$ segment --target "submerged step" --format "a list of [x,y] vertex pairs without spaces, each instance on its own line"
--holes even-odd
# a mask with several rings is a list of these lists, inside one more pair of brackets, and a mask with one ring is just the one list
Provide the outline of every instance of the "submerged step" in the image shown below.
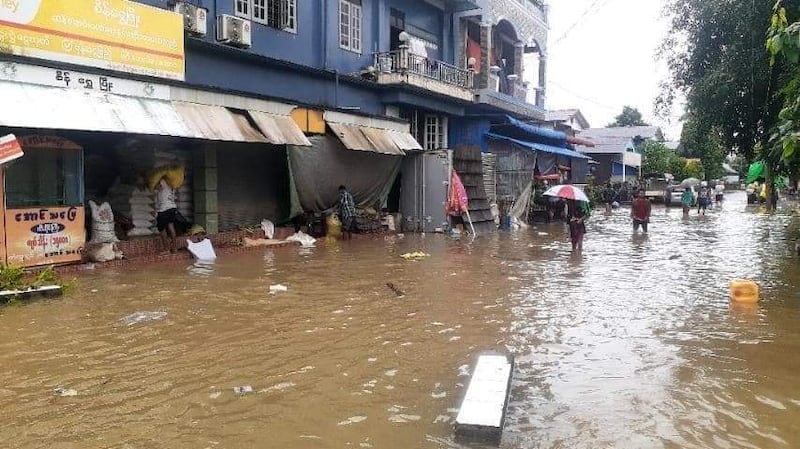
[[477,361],[466,392],[457,416],[455,426],[456,438],[464,440],[479,440],[499,443],[503,427],[513,371],[513,357],[500,354],[486,354],[478,357]]
[[63,295],[62,287],[57,285],[49,285],[47,286],[43,286],[27,290],[4,290],[0,291],[0,303],[4,303],[14,299],[29,299],[37,297],[55,297]]

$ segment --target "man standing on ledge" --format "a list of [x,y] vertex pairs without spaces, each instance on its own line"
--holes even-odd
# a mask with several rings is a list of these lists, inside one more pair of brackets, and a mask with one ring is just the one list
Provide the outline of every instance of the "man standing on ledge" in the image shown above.
[[648,225],[651,213],[651,201],[645,197],[645,189],[639,189],[637,197],[633,201],[631,211],[631,217],[633,221],[633,226],[634,232],[638,231],[640,224],[644,233],[648,233]]
[[356,214],[354,200],[352,196],[347,190],[345,186],[341,185],[339,188],[339,195],[337,204],[338,208],[339,216],[342,226],[342,238],[349,241],[352,237],[352,232],[354,231]]

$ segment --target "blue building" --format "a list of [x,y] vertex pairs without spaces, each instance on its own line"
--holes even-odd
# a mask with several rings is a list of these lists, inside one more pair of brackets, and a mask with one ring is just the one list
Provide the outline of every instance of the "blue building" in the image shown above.
[[[167,0],[109,0],[102,4],[76,0],[74,10],[87,9],[80,19],[61,14],[53,39],[70,39],[97,47],[63,45],[74,53],[65,56],[35,48],[35,35],[0,58],[0,87],[4,94],[16,92],[20,109],[42,110],[46,98],[66,99],[44,116],[0,114],[0,128],[20,134],[57,134],[81,147],[79,170],[59,177],[84,180],[72,202],[83,207],[89,200],[108,200],[114,209],[131,216],[142,236],[147,234],[147,217],[133,214],[129,199],[144,173],[163,166],[181,164],[187,168],[187,181],[179,194],[184,214],[213,232],[269,219],[280,223],[303,212],[320,212],[335,204],[337,185],[347,184],[360,204],[402,213],[408,230],[441,228],[445,221],[442,205],[450,166],[459,167],[459,147],[490,149],[489,128],[510,118],[528,122],[544,121],[547,27],[547,7],[539,0]],[[33,180],[24,195],[28,206],[46,204],[35,198],[38,187]],[[479,170],[466,185],[479,200],[484,185],[476,181]],[[30,159],[9,169],[32,173],[40,169]],[[167,34],[177,25],[185,30],[182,38]],[[81,103],[80,116],[70,113],[70,102]],[[158,31],[144,30],[148,21],[160,23]],[[21,20],[4,25],[29,30]],[[27,21],[46,20],[35,12]],[[117,87],[98,92],[100,84]],[[59,7],[49,0],[43,0],[47,7]]]

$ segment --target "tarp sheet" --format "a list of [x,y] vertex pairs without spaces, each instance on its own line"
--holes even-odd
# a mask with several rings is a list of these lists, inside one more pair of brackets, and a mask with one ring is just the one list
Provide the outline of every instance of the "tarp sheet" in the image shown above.
[[293,202],[292,213],[296,215],[300,207],[305,212],[320,212],[332,208],[337,202],[339,185],[345,185],[354,198],[358,207],[374,207],[379,210],[384,207],[391,187],[400,168],[402,157],[362,151],[347,150],[336,137],[328,134],[308,137],[313,147],[287,146],[292,186],[291,196],[299,202],[299,206]]
[[758,161],[751,164],[748,171],[746,179],[746,184],[749,184],[761,178],[765,178],[765,166],[763,161]]

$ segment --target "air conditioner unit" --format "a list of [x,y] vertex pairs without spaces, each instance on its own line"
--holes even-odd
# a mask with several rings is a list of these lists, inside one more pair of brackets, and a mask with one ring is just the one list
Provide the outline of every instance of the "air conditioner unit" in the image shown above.
[[225,14],[217,16],[216,38],[219,42],[233,46],[244,48],[249,48],[251,45],[251,22],[247,20]]
[[173,5],[173,11],[184,16],[184,24],[185,28],[190,34],[198,36],[205,36],[207,32],[207,22],[208,10],[186,2],[178,1]]

